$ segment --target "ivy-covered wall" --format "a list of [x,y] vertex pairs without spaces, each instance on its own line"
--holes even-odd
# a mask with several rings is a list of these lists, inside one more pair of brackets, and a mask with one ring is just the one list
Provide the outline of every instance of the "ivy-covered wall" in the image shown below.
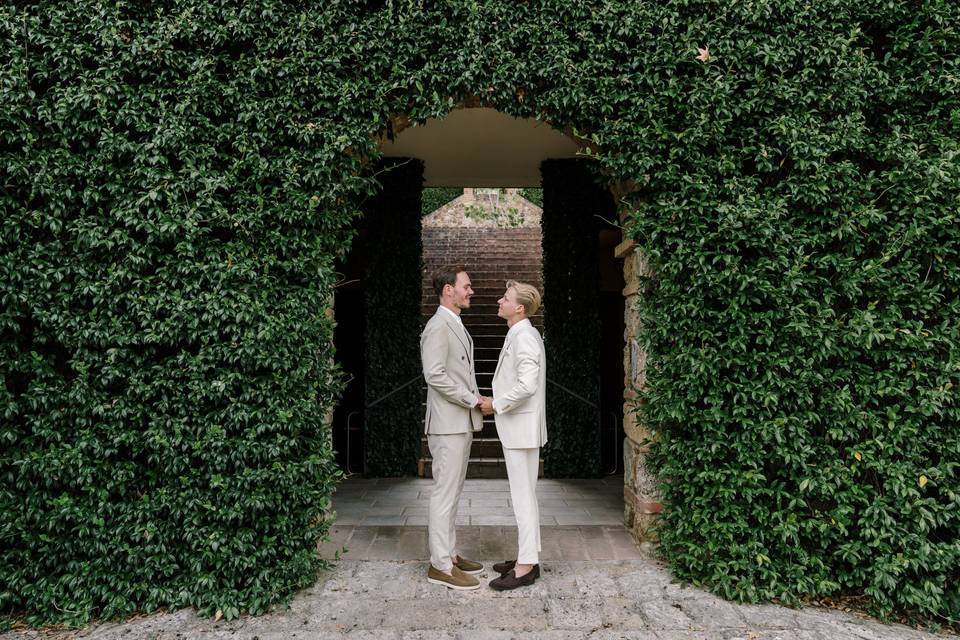
[[346,155],[318,109],[315,89],[303,80],[328,66],[314,56],[300,18],[279,4],[72,2],[5,3],[0,9],[0,441],[0,612],[26,615],[30,622],[82,622],[93,616],[112,617],[160,607],[197,606],[203,614],[257,612],[313,580],[319,565],[315,544],[328,528],[323,517],[337,478],[325,419],[342,385],[332,351],[332,324],[326,313],[335,280],[334,259],[350,245],[348,195],[363,187],[360,157]]
[[714,0],[596,2],[483,0],[360,2],[354,0],[113,3],[62,0],[8,3],[0,7],[0,407],[0,609],[38,621],[78,621],[162,606],[197,605],[205,612],[259,611],[315,577],[315,545],[335,476],[324,418],[340,390],[325,308],[336,279],[332,265],[348,245],[356,194],[373,188],[362,167],[378,155],[377,134],[402,113],[416,123],[473,103],[571,128],[593,141],[608,180],[634,185],[630,231],[655,272],[641,308],[648,368],[642,418],[658,438],[653,449],[663,484],[662,551],[676,574],[738,599],[794,598],[844,590],[863,591],[881,612],[899,608],[941,619],[960,619],[960,512],[958,508],[960,285],[960,97],[960,6],[952,0],[735,2]]
[[365,217],[367,263],[365,272],[366,332],[364,343],[351,346],[365,349],[364,472],[374,477],[415,475],[424,425],[422,365],[419,348],[419,339],[422,327],[421,297],[422,277],[421,200],[424,166],[422,161],[410,158],[390,159],[379,164],[375,176],[379,185],[379,192],[361,206]]

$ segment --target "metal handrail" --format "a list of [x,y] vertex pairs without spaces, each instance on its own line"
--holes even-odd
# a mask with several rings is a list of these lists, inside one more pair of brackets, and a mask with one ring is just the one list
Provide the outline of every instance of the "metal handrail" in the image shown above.
[[552,384],[558,387],[562,390],[568,394],[590,406],[599,411],[599,406],[591,401],[583,397],[559,383],[555,381],[548,378],[547,382]]
[[[602,413],[599,405],[583,397],[559,383],[548,378],[547,382],[559,388],[566,393],[595,409],[597,413],[597,422],[602,432]],[[605,472],[605,475],[614,475],[620,470],[620,460],[618,455],[616,455],[617,449],[617,440],[619,433],[619,419],[614,411],[610,410],[605,412],[614,418],[614,429],[612,430],[613,438],[613,449],[615,462],[613,471],[609,472]]]
[[350,464],[351,458],[350,454],[351,430],[351,422],[354,416],[359,415],[363,412],[359,411],[353,411],[348,414],[346,429],[346,472],[348,476],[358,472],[352,470]]
[[[554,380],[548,378],[547,382],[557,387],[572,397],[595,409],[598,415],[598,424],[602,415],[599,405],[580,395]],[[346,471],[348,475],[357,473],[350,468],[351,423],[355,416],[360,415],[362,411],[353,411],[347,416],[346,435]],[[364,405],[364,409],[369,409],[417,381],[422,379],[422,375],[417,375],[409,380],[371,402]],[[615,461],[614,470],[605,474],[614,475],[620,469],[619,458],[616,454],[617,449],[616,440],[619,432],[617,428],[619,421],[616,413],[612,410],[605,412],[613,418],[614,429],[612,431],[614,439],[613,448]]]
[[387,398],[391,396],[415,382],[422,379],[422,373],[417,375],[406,382],[368,404],[366,404],[364,408],[368,409],[378,404]]
[[[353,411],[348,414],[346,429],[346,471],[348,475],[358,473],[351,469],[350,464],[351,457],[350,452],[351,435],[350,434],[352,421],[354,417],[361,414],[361,411]],[[384,400],[414,383],[415,382],[422,379],[422,375],[419,374],[371,402],[364,405],[364,410],[370,409]]]
[[609,476],[614,475],[620,470],[621,455],[617,455],[618,447],[618,439],[621,433],[622,428],[618,414],[612,410],[608,410],[607,412],[613,419],[614,428],[612,431],[613,439],[614,465],[613,471],[605,474]]
[[573,398],[577,399],[595,410],[597,426],[602,433],[602,416],[601,409],[599,405],[587,399],[557,382],[548,378],[547,382],[557,387]]

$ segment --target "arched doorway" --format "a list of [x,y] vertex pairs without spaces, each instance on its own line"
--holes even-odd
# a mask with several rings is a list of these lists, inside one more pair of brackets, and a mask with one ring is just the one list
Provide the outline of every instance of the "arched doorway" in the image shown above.
[[[621,474],[628,463],[623,485],[629,526],[633,525],[638,487],[635,478],[641,436],[631,432],[629,404],[632,394],[630,387],[639,362],[633,336],[624,329],[637,324],[630,322],[629,297],[635,294],[636,268],[621,262],[625,257],[630,263],[629,242],[624,243],[610,190],[598,187],[594,176],[585,175],[584,180],[571,188],[576,192],[590,185],[599,189],[589,197],[597,199],[598,193],[607,198],[609,206],[584,214],[590,223],[571,233],[568,224],[556,224],[559,234],[581,235],[571,246],[586,247],[593,257],[587,298],[579,302],[595,321],[586,328],[578,326],[576,317],[555,320],[555,352],[561,352],[563,343],[577,342],[577,332],[596,338],[595,352],[590,358],[593,383],[587,391],[564,379],[555,379],[549,366],[550,388],[558,404],[566,403],[570,411],[579,412],[597,448],[594,462],[580,465],[578,472],[557,475]],[[572,135],[560,133],[541,121],[517,119],[488,108],[466,108],[453,111],[444,120],[430,120],[420,127],[407,127],[402,118],[394,122],[393,140],[382,139],[382,152],[389,158],[415,158],[422,163],[423,187],[473,186],[478,187],[552,187],[541,182],[541,165],[546,159],[578,165],[577,156],[587,148]],[[349,472],[365,471],[359,450],[363,448],[363,415],[366,405],[380,400],[358,390],[364,384],[357,369],[343,402],[353,405],[342,409],[335,420],[334,438],[342,461],[347,457],[343,448],[350,448]],[[350,285],[344,287],[336,302],[338,326],[347,326],[355,335],[364,322],[348,315],[362,312],[361,306],[350,307],[350,286],[355,292],[363,288],[363,275],[356,264],[343,277]],[[547,325],[545,338],[550,345],[550,283],[546,284]],[[556,176],[558,195],[569,180],[570,172],[558,171]],[[412,426],[404,425],[405,430],[422,426],[422,415],[414,411]],[[353,260],[371,248],[368,244],[354,249]],[[368,236],[368,229],[359,228],[359,246]],[[560,202],[569,202],[569,192],[556,199]],[[411,381],[397,379],[392,382],[399,386]],[[562,337],[564,327],[570,331],[567,337]],[[423,471],[423,459],[418,468]]]

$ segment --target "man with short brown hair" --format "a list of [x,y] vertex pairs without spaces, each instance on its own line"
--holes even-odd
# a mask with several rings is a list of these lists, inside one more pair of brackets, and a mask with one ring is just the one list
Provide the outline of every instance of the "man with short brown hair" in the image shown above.
[[421,359],[427,387],[425,430],[432,459],[432,473],[434,485],[429,504],[428,535],[430,554],[428,582],[459,590],[471,590],[479,587],[479,580],[473,576],[483,571],[482,564],[462,558],[456,551],[456,512],[466,473],[473,433],[482,429],[482,416],[478,408],[483,399],[478,392],[474,361],[473,342],[460,317],[462,311],[469,308],[473,291],[469,276],[463,268],[448,267],[437,270],[432,279],[439,303],[436,313],[426,324],[421,337]]

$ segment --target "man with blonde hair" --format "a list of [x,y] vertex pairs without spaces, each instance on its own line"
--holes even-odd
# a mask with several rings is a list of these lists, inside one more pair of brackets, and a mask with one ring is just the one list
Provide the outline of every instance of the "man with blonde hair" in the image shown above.
[[540,335],[529,319],[540,307],[541,297],[536,288],[528,284],[511,280],[506,283],[506,291],[499,301],[498,316],[504,319],[509,327],[492,382],[493,398],[482,398],[480,408],[486,414],[494,414],[497,430],[503,449],[518,532],[518,559],[496,564],[493,568],[502,575],[489,583],[494,590],[506,590],[533,584],[540,575],[539,564],[540,541],[539,512],[536,494],[540,449],[547,441],[545,410],[546,365],[544,345]]

